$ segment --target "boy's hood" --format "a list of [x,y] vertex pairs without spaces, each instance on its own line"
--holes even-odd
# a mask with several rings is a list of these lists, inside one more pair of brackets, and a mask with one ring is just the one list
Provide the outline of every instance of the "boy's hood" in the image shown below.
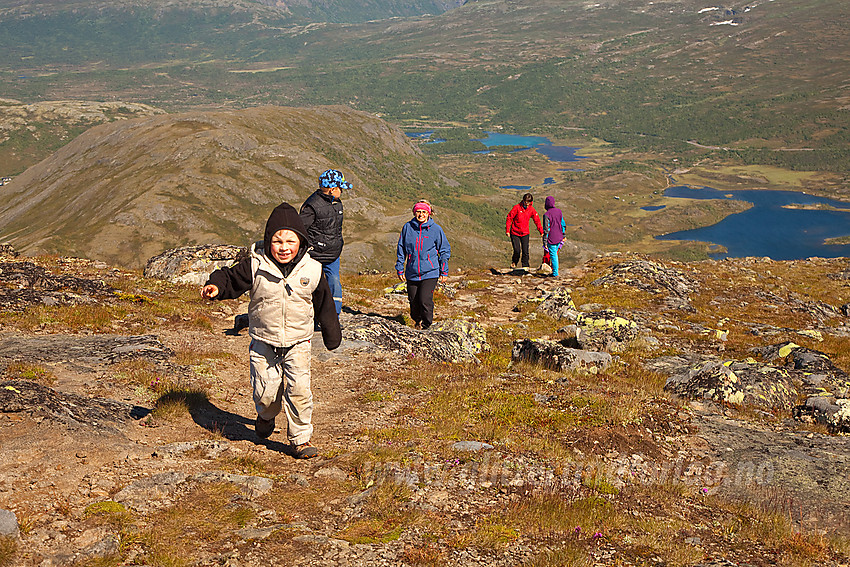
[[270,255],[270,245],[271,239],[276,232],[283,229],[287,229],[294,232],[298,235],[301,242],[300,247],[306,249],[309,244],[306,234],[306,230],[302,221],[296,209],[289,204],[284,202],[277,206],[271,213],[266,224],[264,236],[264,249],[267,255]]
[[555,200],[553,196],[547,196],[545,200],[544,208],[548,209],[556,207],[555,206]]
[[296,233],[300,240],[300,244],[298,252],[296,256],[289,264],[296,265],[307,251],[309,244],[304,225],[296,209],[289,204],[285,202],[277,206],[270,215],[267,221],[264,235],[263,248],[267,257],[272,259],[270,244],[272,238],[276,232],[283,229],[287,229]]

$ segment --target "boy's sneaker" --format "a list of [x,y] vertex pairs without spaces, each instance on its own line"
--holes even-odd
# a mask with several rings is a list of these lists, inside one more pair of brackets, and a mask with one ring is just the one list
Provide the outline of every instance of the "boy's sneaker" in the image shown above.
[[274,430],[275,426],[275,419],[267,420],[257,416],[255,423],[255,433],[259,438],[264,439],[270,437]]
[[313,458],[318,456],[318,449],[314,446],[309,442],[309,441],[299,445],[292,445],[293,457],[297,459],[308,459]]

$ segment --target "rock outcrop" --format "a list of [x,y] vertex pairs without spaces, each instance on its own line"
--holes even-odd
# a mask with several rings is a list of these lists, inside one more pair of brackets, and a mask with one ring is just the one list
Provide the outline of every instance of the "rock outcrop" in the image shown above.
[[102,281],[50,272],[43,267],[30,262],[14,261],[10,262],[0,262],[0,279],[5,284],[0,287],[0,311],[21,311],[32,305],[45,305],[49,306],[94,303],[113,297],[116,290]]
[[486,334],[480,325],[472,322],[456,320],[436,323],[426,331],[415,330],[396,321],[383,317],[360,314],[341,316],[344,339],[371,343],[383,350],[407,356],[421,356],[431,360],[447,362],[477,362],[476,354],[487,349]]
[[[24,380],[0,380],[0,413],[25,413],[31,416],[52,419],[70,427],[89,426],[94,432],[107,428],[115,428],[117,424],[130,420],[134,415],[134,405],[101,398],[86,398],[75,394],[61,393],[35,382]],[[142,417],[137,413],[134,417]]]
[[249,254],[248,248],[230,245],[199,245],[176,248],[169,250],[151,258],[147,262],[144,269],[145,277],[165,279],[175,283],[191,284],[200,286],[206,282],[210,273],[219,268],[233,265]]
[[612,266],[607,274],[593,281],[592,285],[606,286],[618,284],[630,286],[652,294],[666,294],[665,302],[668,307],[677,309],[688,310],[693,309],[690,303],[690,294],[698,288],[698,283],[681,270],[646,260],[630,260]]

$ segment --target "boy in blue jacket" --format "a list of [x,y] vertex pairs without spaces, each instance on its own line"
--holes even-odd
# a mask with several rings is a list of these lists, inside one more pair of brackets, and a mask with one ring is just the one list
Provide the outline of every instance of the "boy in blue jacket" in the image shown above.
[[443,280],[448,274],[448,261],[451,254],[450,245],[442,228],[431,219],[432,207],[426,200],[420,200],[413,207],[413,218],[402,227],[398,243],[396,269],[399,279],[406,282],[410,307],[410,315],[417,329],[428,329],[433,321],[433,311],[434,307],[433,294],[439,279]]

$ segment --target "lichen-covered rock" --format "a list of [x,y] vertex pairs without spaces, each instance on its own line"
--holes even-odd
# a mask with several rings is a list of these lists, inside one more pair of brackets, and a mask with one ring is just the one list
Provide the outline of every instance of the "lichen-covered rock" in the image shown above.
[[488,348],[485,331],[478,324],[465,321],[435,323],[431,328],[425,331],[415,330],[396,321],[382,317],[359,314],[341,318],[344,339],[371,343],[387,351],[405,355],[422,356],[431,360],[446,362],[477,362],[476,354]]
[[738,406],[754,406],[769,409],[791,410],[796,404],[798,393],[791,376],[787,370],[759,363],[751,358],[744,361],[708,361],[683,373],[669,377],[664,389],[689,398],[706,399]]
[[230,245],[200,245],[171,249],[149,259],[144,270],[144,277],[164,279],[176,283],[184,283],[196,285],[204,285],[210,273],[219,268],[233,265],[249,253],[248,248]]
[[765,361],[793,370],[803,387],[803,393],[810,395],[821,395],[825,393],[833,395],[837,398],[846,398],[850,393],[850,377],[841,369],[835,366],[827,354],[822,352],[804,347],[791,342],[785,342],[752,349],[753,352],[761,356]]
[[646,260],[633,260],[620,263],[611,267],[609,273],[592,282],[592,285],[604,286],[619,284],[631,286],[653,294],[661,294],[666,292],[668,296],[666,302],[669,307],[687,310],[693,310],[690,301],[689,295],[698,289],[698,283],[680,270]]
[[584,313],[579,313],[575,320],[581,331],[577,336],[581,348],[592,350],[609,350],[613,343],[626,343],[638,337],[639,329],[637,323],[617,315],[614,311],[608,309]]
[[4,244],[0,244],[0,257],[16,258],[20,255],[18,251],[11,245],[6,243],[2,243]]
[[428,332],[443,331],[454,333],[458,336],[461,342],[463,350],[470,353],[476,353],[485,352],[490,350],[490,346],[487,341],[487,334],[483,327],[477,323],[461,319],[451,319],[434,323],[430,328]]
[[840,399],[836,401],[837,410],[829,417],[829,425],[833,431],[846,433],[850,431],[850,399]]
[[575,305],[567,288],[556,288],[543,298],[537,310],[556,320],[564,319],[575,320],[579,313]]
[[795,409],[794,414],[795,419],[805,422],[812,422],[824,425],[830,425],[833,416],[837,413],[840,408],[833,396],[829,395],[824,395],[820,396],[809,396],[806,401]]
[[541,365],[548,369],[562,372],[587,367],[592,367],[599,370],[606,368],[613,360],[609,353],[590,351],[572,348],[556,341],[540,339],[523,339],[514,341],[512,348],[512,361],[518,362],[523,361]]

